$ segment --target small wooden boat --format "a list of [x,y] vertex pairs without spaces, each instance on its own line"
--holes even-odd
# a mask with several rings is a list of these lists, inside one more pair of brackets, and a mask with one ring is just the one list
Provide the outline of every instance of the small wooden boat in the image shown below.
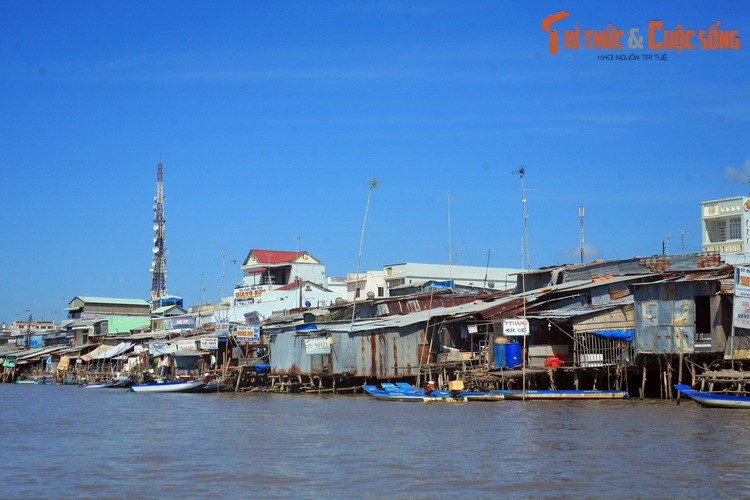
[[387,383],[381,383],[381,387],[370,385],[364,385],[363,388],[367,393],[379,400],[387,401],[410,402],[456,402],[479,401],[498,401],[504,399],[504,392],[500,391],[490,391],[486,392],[474,391],[448,391],[438,390],[427,393],[422,388],[414,387],[406,383],[399,383],[395,384]]
[[514,400],[536,400],[589,399],[629,399],[629,395],[627,391],[608,390],[527,390],[525,391],[510,391],[504,392],[505,399]]
[[200,380],[194,380],[193,381],[159,382],[160,381],[144,384],[138,384],[130,386],[130,391],[134,392],[151,393],[182,392],[202,392],[207,383]]
[[703,392],[692,389],[690,386],[682,384],[675,384],[674,387],[685,396],[691,399],[700,405],[705,407],[720,408],[732,408],[736,409],[743,408],[750,408],[750,396],[741,396],[729,394],[724,394]]

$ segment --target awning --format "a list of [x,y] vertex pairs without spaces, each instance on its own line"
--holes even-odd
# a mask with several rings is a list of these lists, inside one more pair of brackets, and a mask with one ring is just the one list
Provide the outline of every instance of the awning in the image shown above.
[[108,350],[93,357],[95,359],[109,359],[119,355],[131,349],[135,344],[131,342],[122,342],[115,346],[109,348]]
[[249,274],[253,274],[262,273],[266,271],[267,269],[267,267],[262,267],[258,268],[252,269],[247,272]]
[[623,329],[621,330],[609,330],[590,332],[586,332],[588,333],[604,337],[611,338],[618,338],[623,339],[629,342],[633,339],[634,330],[630,329]]

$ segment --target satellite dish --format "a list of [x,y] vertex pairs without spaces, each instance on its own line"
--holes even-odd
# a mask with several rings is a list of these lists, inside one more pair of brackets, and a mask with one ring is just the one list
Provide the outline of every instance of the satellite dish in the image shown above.
[[155,231],[159,229],[159,225],[156,223],[154,223],[153,227],[153,231],[154,229]]
[[305,306],[308,307],[312,306],[311,305],[311,302],[308,300],[305,301]]
[[154,244],[155,242],[156,244],[157,239],[155,236],[153,239]]
[[155,255],[156,254],[159,252],[159,248],[156,246],[155,245],[152,249],[152,251]]
[[155,270],[152,268],[148,270],[150,271],[148,272],[152,272]]
[[492,289],[496,286],[495,285],[494,281],[489,281],[488,283],[488,287],[491,289]]
[[375,296],[374,292],[370,291],[367,294],[367,298],[373,300]]

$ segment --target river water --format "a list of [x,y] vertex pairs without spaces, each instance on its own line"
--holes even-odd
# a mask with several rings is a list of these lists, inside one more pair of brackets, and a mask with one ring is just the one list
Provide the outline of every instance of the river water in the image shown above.
[[459,404],[381,402],[365,396],[331,396],[231,394],[140,394],[118,389],[83,390],[73,386],[0,385],[3,419],[0,434],[0,498],[112,497],[116,498],[295,497],[490,497],[750,497],[750,411],[699,408],[694,402],[628,401],[514,401]]

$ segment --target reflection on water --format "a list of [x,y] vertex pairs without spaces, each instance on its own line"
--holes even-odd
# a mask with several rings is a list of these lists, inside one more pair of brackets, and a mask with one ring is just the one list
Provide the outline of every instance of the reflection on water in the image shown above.
[[501,495],[505,497],[615,496],[677,497],[747,497],[750,493],[750,412],[701,408],[691,402],[591,401],[548,401],[453,404],[386,403],[363,396],[326,396],[223,394],[138,394],[116,389],[82,390],[72,386],[23,386],[4,384],[0,386],[3,415],[0,482],[3,497],[127,497],[242,497],[266,495],[315,497]]

